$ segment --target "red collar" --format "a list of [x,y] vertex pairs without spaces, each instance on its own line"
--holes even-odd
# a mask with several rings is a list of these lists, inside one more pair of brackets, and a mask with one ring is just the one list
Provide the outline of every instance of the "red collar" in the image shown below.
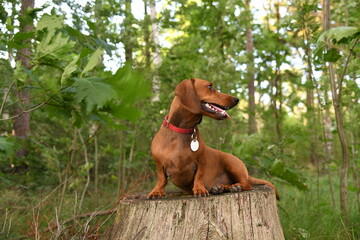
[[163,125],[166,128],[168,128],[178,133],[185,134],[190,134],[194,132],[195,128],[180,128],[175,126],[170,123],[168,117],[169,119],[168,115],[167,115],[164,120]]

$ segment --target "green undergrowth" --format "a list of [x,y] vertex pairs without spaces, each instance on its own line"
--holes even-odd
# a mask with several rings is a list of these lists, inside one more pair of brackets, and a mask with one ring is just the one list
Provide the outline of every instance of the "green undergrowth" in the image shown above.
[[[278,204],[280,217],[284,234],[287,240],[299,239],[348,240],[360,239],[360,215],[356,200],[356,193],[353,191],[349,191],[349,222],[347,225],[340,211],[339,188],[339,182],[337,178],[332,175],[332,181],[334,193],[332,197],[328,175],[323,175],[318,178],[316,174],[312,174],[307,176],[307,181],[309,190],[305,191],[301,191],[293,187],[282,184],[278,184],[280,194],[282,198]],[[349,184],[351,182],[349,177]]]
[[[99,216],[92,215],[91,213],[113,209],[119,199],[126,194],[137,192],[148,193],[154,185],[155,179],[142,179],[140,182],[119,193],[115,185],[101,184],[97,194],[94,189],[90,186],[79,211],[79,207],[82,189],[64,193],[63,202],[60,210],[61,188],[53,188],[23,191],[15,187],[0,190],[0,239],[81,239],[85,237],[94,239],[105,231],[114,220],[114,214],[107,214]],[[333,177],[335,207],[333,204],[328,176],[324,174],[318,178],[316,174],[309,174],[307,177],[308,191],[302,191],[283,183],[274,181],[282,198],[278,203],[280,217],[286,240],[304,239],[349,240],[360,239],[360,218],[356,201],[356,193],[349,190],[349,205],[350,219],[347,225],[342,217],[339,208],[339,185],[337,178]],[[170,181],[167,190],[171,191],[178,189]],[[76,215],[77,219],[71,219]]]

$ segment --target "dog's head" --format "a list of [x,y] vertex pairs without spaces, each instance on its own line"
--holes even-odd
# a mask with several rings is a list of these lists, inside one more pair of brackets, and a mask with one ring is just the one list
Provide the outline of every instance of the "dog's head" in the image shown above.
[[186,79],[181,82],[175,89],[175,94],[179,99],[182,104],[191,112],[195,114],[199,114],[203,115],[219,120],[230,118],[226,111],[236,106],[239,101],[239,99],[229,95],[221,93],[214,88],[213,84],[205,80],[199,79]]

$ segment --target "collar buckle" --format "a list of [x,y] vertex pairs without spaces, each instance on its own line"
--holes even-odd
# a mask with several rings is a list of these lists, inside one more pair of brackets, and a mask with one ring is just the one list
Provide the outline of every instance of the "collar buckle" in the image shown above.
[[168,116],[166,116],[164,120],[165,120],[166,123],[164,125],[165,128],[168,128],[170,123],[169,118],[168,120]]

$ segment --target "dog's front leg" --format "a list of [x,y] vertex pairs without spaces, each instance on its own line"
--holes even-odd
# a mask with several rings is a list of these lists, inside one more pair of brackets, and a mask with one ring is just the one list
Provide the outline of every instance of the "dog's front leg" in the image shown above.
[[148,194],[148,198],[150,199],[154,199],[161,198],[165,197],[165,187],[168,181],[164,169],[160,163],[156,162],[157,170],[157,183],[153,190]]
[[205,169],[204,164],[198,164],[198,167],[196,172],[194,181],[193,192],[195,197],[201,197],[208,196],[209,194],[209,193],[206,189],[204,183],[204,177]]

